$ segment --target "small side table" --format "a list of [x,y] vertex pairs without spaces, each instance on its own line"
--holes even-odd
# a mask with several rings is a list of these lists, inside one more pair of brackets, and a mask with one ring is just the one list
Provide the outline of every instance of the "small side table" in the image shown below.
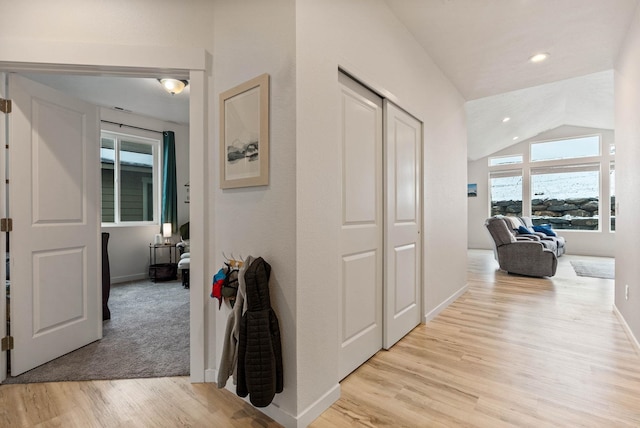
[[[149,244],[149,258],[150,262],[149,269],[149,276],[153,282],[160,281],[177,280],[177,275],[176,250],[176,244]],[[157,253],[158,249],[168,249],[169,261],[168,263],[157,263]]]

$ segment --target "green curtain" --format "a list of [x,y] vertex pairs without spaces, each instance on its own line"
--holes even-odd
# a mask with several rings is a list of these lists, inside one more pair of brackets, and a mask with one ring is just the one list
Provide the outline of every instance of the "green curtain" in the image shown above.
[[161,223],[160,228],[162,232],[162,224],[167,223],[172,223],[172,232],[176,233],[178,229],[177,196],[176,162],[175,153],[175,136],[173,131],[165,131],[163,134],[163,157],[162,180],[162,198]]

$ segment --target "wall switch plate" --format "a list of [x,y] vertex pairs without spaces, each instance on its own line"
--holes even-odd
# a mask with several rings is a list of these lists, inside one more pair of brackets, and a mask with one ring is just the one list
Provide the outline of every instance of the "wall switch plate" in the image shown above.
[[628,300],[629,298],[629,286],[627,283],[625,286],[625,300]]

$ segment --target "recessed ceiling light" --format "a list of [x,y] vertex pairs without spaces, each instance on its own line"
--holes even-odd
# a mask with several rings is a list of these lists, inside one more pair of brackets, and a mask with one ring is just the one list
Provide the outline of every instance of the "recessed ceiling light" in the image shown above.
[[513,141],[515,141],[519,139],[519,137],[517,136],[515,137],[513,137]]
[[502,122],[505,123],[509,121],[510,121],[511,118],[510,117],[507,117],[503,118]]
[[529,59],[530,62],[537,63],[541,62],[545,60],[549,57],[549,54],[547,53],[539,53],[535,55],[534,55],[531,57]]

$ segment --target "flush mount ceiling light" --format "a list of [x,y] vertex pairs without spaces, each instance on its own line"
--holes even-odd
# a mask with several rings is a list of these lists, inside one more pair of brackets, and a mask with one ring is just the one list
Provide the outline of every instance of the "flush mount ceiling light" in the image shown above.
[[170,78],[163,78],[158,80],[162,85],[166,91],[173,95],[181,93],[188,84],[188,80],[181,80]]
[[509,117],[504,117],[502,120],[503,123],[505,123],[511,120],[511,118]]
[[519,139],[519,137],[517,136],[515,137],[513,137],[513,141],[515,141]]
[[538,53],[529,58],[529,61],[533,63],[537,63],[545,61],[549,56],[549,54],[547,53]]

